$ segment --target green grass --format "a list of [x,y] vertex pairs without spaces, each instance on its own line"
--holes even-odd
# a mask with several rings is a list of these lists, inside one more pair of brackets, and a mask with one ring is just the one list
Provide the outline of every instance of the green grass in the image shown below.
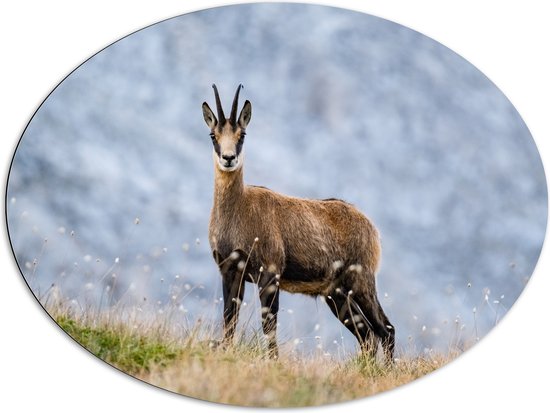
[[92,312],[78,315],[57,308],[48,310],[60,326],[78,342],[98,357],[120,369],[146,382],[174,392],[204,400],[235,405],[259,407],[294,407],[320,405],[356,399],[391,389],[416,379],[442,366],[455,357],[456,353],[433,355],[426,357],[400,357],[398,361],[389,365],[379,360],[356,355],[343,360],[337,360],[319,353],[303,356],[284,349],[283,343],[280,360],[273,360],[266,357],[265,346],[259,336],[238,340],[231,346],[222,348],[210,345],[217,329],[202,325],[170,334],[163,319],[141,323],[137,320],[123,322],[116,315],[94,316]]
[[107,326],[93,327],[87,326],[65,316],[58,316],[56,321],[70,336],[99,358],[131,374],[135,374],[144,370],[148,371],[152,365],[159,366],[166,366],[175,360],[181,352],[176,346],[164,343],[158,339],[146,335],[130,334],[119,329],[111,328]]

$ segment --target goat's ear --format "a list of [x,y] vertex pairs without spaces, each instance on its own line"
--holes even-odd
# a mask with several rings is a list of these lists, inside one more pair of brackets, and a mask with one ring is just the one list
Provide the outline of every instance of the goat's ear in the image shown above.
[[218,122],[215,115],[214,114],[206,102],[205,101],[202,105],[203,116],[206,123],[210,129],[214,129],[216,126]]
[[250,101],[246,100],[244,104],[243,108],[239,116],[239,118],[238,122],[240,127],[244,129],[245,129],[249,122],[251,118],[251,105]]

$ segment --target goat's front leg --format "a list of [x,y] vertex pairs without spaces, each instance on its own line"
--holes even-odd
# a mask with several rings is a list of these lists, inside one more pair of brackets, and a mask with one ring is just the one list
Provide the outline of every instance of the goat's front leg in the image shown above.
[[233,339],[237,323],[240,306],[243,299],[245,285],[243,277],[243,272],[236,269],[231,269],[222,274],[222,283],[224,306],[224,336],[223,340],[225,344],[229,344]]
[[261,311],[263,332],[268,341],[268,347],[269,357],[274,358],[278,358],[278,351],[276,334],[277,326],[277,316],[279,308],[279,277],[281,276],[268,272],[261,275],[258,283],[259,287],[259,296],[261,304]]

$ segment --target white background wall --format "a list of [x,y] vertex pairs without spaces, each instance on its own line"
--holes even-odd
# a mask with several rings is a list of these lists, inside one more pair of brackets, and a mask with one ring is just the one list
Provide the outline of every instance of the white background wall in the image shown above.
[[[52,322],[31,295],[19,274],[4,233],[1,250],[3,276],[1,310],[2,395],[0,402],[3,411],[29,409],[91,412],[120,409],[138,412],[165,409],[190,409],[209,412],[215,405],[174,396],[129,378],[94,358],[66,337]],[[181,13],[224,3],[215,1],[161,2],[122,1],[112,2],[100,0],[90,3],[53,0],[48,2],[31,1],[1,5],[0,35],[3,43],[0,82],[1,156],[4,183],[15,145],[30,116],[52,88],[71,70],[94,52],[127,34],[144,26]],[[546,49],[550,32],[543,8],[536,1],[508,2],[506,6],[494,1],[462,1],[460,6],[443,2],[420,0],[414,2],[390,1],[341,2],[337,5],[370,13],[402,24],[435,39],[461,55],[484,73],[507,95],[531,130],[544,162],[548,166],[550,127],[547,120],[550,64]],[[531,411],[541,411],[548,407],[544,378],[549,366],[545,342],[548,337],[545,300],[550,281],[543,274],[548,273],[548,250],[545,246],[535,273],[518,301],[503,323],[478,345],[449,366],[415,383],[370,399],[350,403],[345,408],[393,411],[402,408],[427,411],[457,411],[508,408],[527,408]],[[340,406],[329,406],[323,410],[336,411]]]

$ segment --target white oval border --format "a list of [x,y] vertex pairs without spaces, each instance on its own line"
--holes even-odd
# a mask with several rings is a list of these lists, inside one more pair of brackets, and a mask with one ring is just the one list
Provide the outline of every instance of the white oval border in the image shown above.
[[[0,79],[1,153],[5,183],[11,156],[23,129],[39,104],[62,78],[88,57],[110,43],[136,30],[169,17],[204,8],[228,4],[220,1],[157,2],[97,0],[89,3],[59,0],[12,2],[3,7],[0,31],[5,49]],[[176,396],[132,380],[92,357],[58,332],[23,282],[12,257],[6,233],[3,234],[0,260],[2,267],[4,296],[0,302],[3,358],[1,380],[7,390],[0,401],[0,406],[22,406],[39,410],[55,405],[58,411],[95,412],[118,409],[139,412],[192,409],[197,412],[225,411],[231,408]],[[550,150],[550,126],[543,109],[550,94],[550,59],[540,53],[547,45],[544,40],[550,38],[550,26],[546,24],[544,3],[520,2],[504,6],[501,2],[464,0],[459,5],[433,0],[374,0],[363,2],[345,0],[314,2],[365,12],[397,22],[432,38],[461,55],[491,79],[511,101],[529,127],[548,171]],[[328,412],[336,412],[343,408],[353,411],[393,411],[399,409],[421,409],[425,412],[463,412],[473,408],[477,411],[499,408],[536,410],[547,403],[545,383],[537,378],[547,372],[550,366],[545,345],[550,337],[543,313],[550,289],[549,252],[546,244],[531,280],[503,323],[473,349],[449,366],[412,383],[380,395],[348,403],[316,408]]]

